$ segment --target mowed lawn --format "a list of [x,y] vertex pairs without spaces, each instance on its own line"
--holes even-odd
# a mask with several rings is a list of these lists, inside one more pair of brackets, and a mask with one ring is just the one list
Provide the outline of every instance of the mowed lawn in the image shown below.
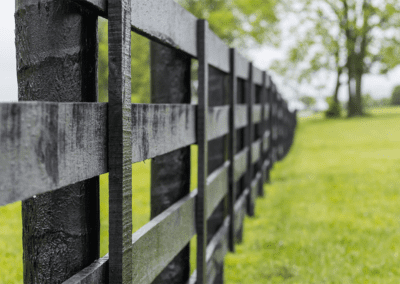
[[287,157],[273,168],[270,185],[265,186],[266,197],[257,201],[255,218],[246,218],[244,242],[237,247],[237,253],[228,255],[226,259],[226,274],[227,283],[400,283],[400,108],[371,109],[371,117],[327,121],[319,118],[303,119],[300,123],[293,148]]
[[[400,283],[400,107],[371,110],[372,116],[362,118],[334,120],[324,120],[318,117],[302,119],[299,124],[294,145],[288,156],[274,167],[270,185],[265,186],[266,197],[257,200],[256,217],[246,218],[243,244],[236,246],[237,252],[226,257],[225,275],[226,283]],[[22,283],[22,236],[20,202],[0,208],[0,283]],[[149,220],[150,161],[133,164],[133,230],[138,229]],[[101,179],[101,256],[108,251],[108,177],[104,174]],[[192,189],[196,187],[196,170],[192,174]],[[190,262],[195,263],[195,252],[193,248]],[[196,155],[193,155],[192,169],[196,168]]]

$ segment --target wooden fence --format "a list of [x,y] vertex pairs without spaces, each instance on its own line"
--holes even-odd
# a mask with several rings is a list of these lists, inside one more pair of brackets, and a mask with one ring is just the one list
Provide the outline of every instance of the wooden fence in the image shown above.
[[[16,30],[17,68],[20,103],[0,103],[0,206],[22,200],[24,264],[24,283],[223,283],[223,259],[228,250],[235,251],[235,243],[242,241],[244,215],[253,215],[256,197],[263,195],[263,187],[273,163],[285,155],[291,146],[296,123],[296,115],[290,111],[268,75],[256,68],[235,50],[228,47],[209,29],[206,21],[197,19],[171,0],[18,0],[16,6]],[[131,104],[130,67],[130,36],[131,30],[151,39],[151,104]],[[158,157],[152,161],[151,188],[151,221],[132,235],[132,177],[132,163]],[[109,103],[97,103],[97,19],[99,15],[109,20]],[[109,254],[99,259],[99,175],[109,172]],[[190,147],[193,143],[198,145],[198,188],[190,193]],[[192,57],[198,60],[198,105],[190,105],[190,73]],[[197,269],[190,277],[189,242],[197,234]]]

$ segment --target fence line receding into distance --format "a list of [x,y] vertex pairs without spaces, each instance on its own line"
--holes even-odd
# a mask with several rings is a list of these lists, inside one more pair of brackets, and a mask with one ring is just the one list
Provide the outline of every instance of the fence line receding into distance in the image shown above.
[[[0,103],[0,206],[23,200],[24,283],[223,283],[223,261],[226,251],[235,251],[235,244],[242,241],[244,215],[254,215],[256,196],[263,196],[263,185],[269,178],[269,172],[275,162],[285,156],[291,146],[296,125],[296,114],[291,112],[268,74],[256,68],[235,50],[230,48],[210,30],[206,21],[198,19],[171,0],[74,0],[68,1],[46,0],[19,0],[16,6],[16,33],[19,103]],[[151,104],[131,104],[130,66],[130,36],[131,30],[151,39]],[[132,195],[132,163],[155,157],[151,179],[151,221],[132,235]],[[109,103],[97,103],[97,16],[107,17],[109,24]],[[98,176],[109,171],[109,254],[99,259],[99,193]],[[198,145],[198,188],[190,193],[190,147],[193,143]],[[190,105],[190,67],[192,58],[198,59],[198,105]],[[189,242],[197,233],[197,268],[190,276]]]

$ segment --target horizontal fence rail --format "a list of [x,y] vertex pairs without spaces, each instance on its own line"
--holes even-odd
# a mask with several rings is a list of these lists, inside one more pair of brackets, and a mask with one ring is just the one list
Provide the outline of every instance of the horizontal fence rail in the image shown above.
[[[85,182],[109,172],[110,182],[110,227],[109,254],[99,259],[98,251],[87,261],[73,268],[75,257],[54,258],[48,267],[40,266],[38,276],[66,263],[63,276],[48,275],[46,279],[52,283],[223,283],[224,257],[228,251],[235,252],[235,244],[242,242],[244,217],[254,214],[256,198],[263,195],[263,186],[269,179],[269,173],[274,164],[288,153],[293,141],[296,124],[296,112],[291,112],[267,72],[261,71],[234,49],[230,48],[209,29],[206,21],[198,19],[171,0],[75,0],[61,4],[54,0],[47,0],[47,5],[62,15],[62,20],[75,11],[83,13],[82,35],[90,36],[97,26],[97,16],[109,18],[109,58],[110,66],[109,103],[98,103],[92,98],[58,99],[56,103],[30,93],[35,86],[25,83],[25,73],[19,77],[19,97],[30,102],[0,103],[0,206],[22,200],[25,231],[36,230],[26,216],[30,205],[42,208],[36,197],[48,196],[53,201],[70,185]],[[162,69],[152,71],[152,82],[167,81],[175,86],[179,96],[164,101],[157,97],[159,90],[152,90],[152,104],[130,104],[130,34],[131,30],[146,37],[161,46],[152,45],[152,66],[169,66],[167,62],[160,62],[160,50],[168,51],[173,60],[184,66],[180,75],[166,74]],[[152,173],[152,220],[132,234],[132,175],[131,164],[158,157]],[[28,0],[21,0],[17,6],[16,19],[27,25],[34,20],[24,18],[27,13],[43,25],[40,5],[34,5]],[[190,77],[184,72],[190,72],[190,58],[198,58],[198,105],[190,104]],[[29,278],[30,273],[28,259],[40,259],[47,253],[45,248],[24,251],[24,283],[41,283],[42,278]],[[189,193],[190,175],[190,145],[198,145],[198,188]],[[197,264],[193,274],[189,275],[190,267],[188,245],[197,234]],[[63,73],[75,72],[71,66],[56,60],[52,65],[41,65],[31,72],[41,77],[42,68],[65,68]],[[82,71],[83,77],[95,81],[96,62]],[[82,213],[75,213],[89,225],[99,221],[98,209],[89,219]],[[17,36],[35,37],[35,28],[22,30],[17,27]],[[82,43],[82,49],[97,55],[97,45]],[[165,204],[158,204],[164,195],[183,190]],[[18,73],[28,69],[27,62],[19,61]],[[159,171],[168,166],[168,160],[175,165],[162,176]],[[25,47],[24,56],[36,51]],[[64,226],[56,220],[54,226],[55,230]],[[24,238],[24,250],[30,247],[28,240]],[[91,210],[84,201],[83,210]],[[98,90],[92,90],[94,97]]]

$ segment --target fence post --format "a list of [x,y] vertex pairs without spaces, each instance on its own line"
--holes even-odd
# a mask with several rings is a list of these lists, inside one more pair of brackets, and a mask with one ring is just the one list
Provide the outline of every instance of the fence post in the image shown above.
[[261,114],[261,121],[259,125],[259,135],[262,140],[260,141],[262,141],[260,149],[260,159],[259,166],[260,164],[259,170],[261,171],[262,177],[259,186],[259,190],[258,194],[260,197],[264,196],[264,188],[263,186],[266,181],[266,156],[264,150],[265,146],[265,142],[264,135],[266,133],[267,129],[267,122],[265,119],[266,114],[265,113],[265,107],[267,100],[267,95],[266,84],[267,76],[265,71],[263,71],[262,74],[262,83],[260,96]]
[[[29,0],[18,0],[15,12],[18,91],[19,101],[93,102],[97,101],[97,15],[69,1],[38,0],[33,2]],[[22,202],[23,241],[24,283],[61,283],[91,263],[99,257],[99,195],[98,176],[63,188],[56,191],[39,195]],[[48,167],[55,179],[58,179],[57,160]],[[45,155],[52,155],[57,149],[47,148],[39,149]]]
[[267,142],[268,146],[267,151],[265,155],[268,162],[267,161],[267,166],[265,170],[265,174],[266,178],[265,181],[269,183],[270,181],[270,171],[273,165],[273,163],[271,158],[272,148],[272,83],[271,76],[267,75],[266,80],[266,101],[268,104],[268,112],[266,124],[266,129],[268,132],[268,138]]
[[230,50],[230,110],[229,117],[230,121],[229,132],[230,133],[229,140],[229,159],[231,163],[229,170],[229,193],[228,191],[229,199],[229,215],[231,216],[230,220],[229,233],[229,248],[231,252],[235,252],[235,214],[234,207],[236,199],[236,183],[234,178],[235,166],[235,156],[237,147],[236,144],[236,139],[237,133],[235,125],[236,110],[237,98],[237,88],[236,65],[236,50],[232,48]]
[[253,65],[250,61],[249,66],[249,74],[247,82],[247,94],[246,92],[247,110],[248,124],[246,128],[247,132],[245,135],[246,143],[247,148],[248,146],[247,164],[246,179],[246,186],[249,190],[249,194],[247,200],[247,213],[250,217],[254,215],[254,204],[252,188],[251,185],[253,177],[252,151],[252,144],[254,137],[254,126],[252,117],[254,101],[254,95],[253,72]]
[[108,155],[109,177],[109,283],[127,284],[132,282],[132,152],[131,121],[132,117],[131,108],[131,0],[115,0],[108,3],[109,26],[109,93],[108,116]]
[[276,86],[273,82],[272,84],[271,93],[270,103],[271,101],[271,151],[270,156],[271,162],[271,166],[273,166],[277,160],[276,152],[277,146],[277,104],[276,99],[277,95],[276,90]]
[[[209,106],[221,106],[227,103],[227,75],[221,71],[209,65]],[[225,137],[219,137],[221,138],[214,139],[208,142],[208,175],[223,165],[228,155],[226,139]],[[208,219],[207,224],[207,244],[211,241],[212,237],[217,233],[223,223],[228,210],[226,199],[223,199]],[[223,264],[217,268],[217,274],[213,283],[223,283]]]
[[197,284],[201,284],[205,283],[207,270],[206,261],[207,235],[207,222],[205,209],[207,180],[208,166],[208,151],[207,126],[206,128],[208,112],[208,82],[209,72],[207,56],[207,40],[208,23],[204,20],[198,20],[197,25],[197,46],[199,67],[198,70],[198,78],[199,82],[198,91],[197,133],[198,147],[198,195],[196,201],[196,216],[197,238]]
[[[242,105],[246,105],[246,81],[240,78],[236,77],[237,90],[236,95],[237,103]],[[246,136],[246,126],[236,130],[236,144],[235,155],[241,151],[245,148],[247,143]],[[247,178],[245,173],[236,183],[236,188],[235,205],[237,200],[238,200],[245,190],[247,185],[246,186]],[[243,239],[243,223],[242,225],[235,235],[235,242],[241,243]],[[238,59],[239,53],[235,52],[236,56],[235,58]],[[237,64],[240,60],[236,60]],[[235,71],[239,72],[238,69]],[[245,203],[247,209],[247,202],[246,204]]]
[[[190,75],[191,59],[188,55],[176,50],[162,45],[155,42],[151,42],[151,99],[152,103],[184,103],[189,104],[191,97],[191,86]],[[151,218],[155,217],[180,199],[190,193],[190,146],[153,158],[151,164]],[[189,279],[190,273],[190,247],[188,244],[156,278],[152,283],[184,283]]]

